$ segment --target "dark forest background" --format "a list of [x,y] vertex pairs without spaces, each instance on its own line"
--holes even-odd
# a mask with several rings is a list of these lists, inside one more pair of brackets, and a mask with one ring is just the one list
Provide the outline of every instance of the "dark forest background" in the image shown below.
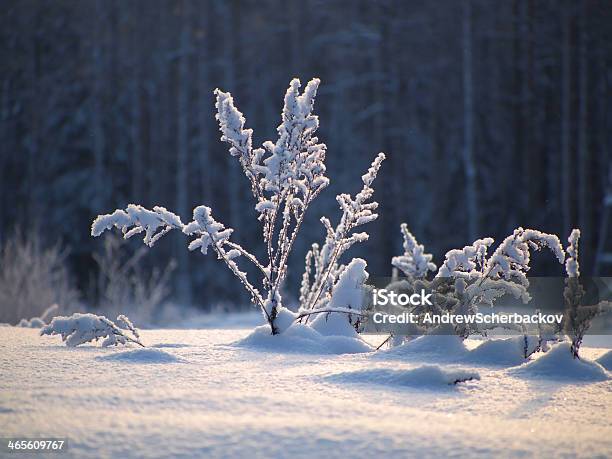
[[[446,251],[487,235],[499,241],[518,226],[533,227],[567,237],[572,226],[582,229],[582,272],[593,272],[612,146],[612,1],[481,0],[431,1],[406,0],[362,1],[226,1],[96,0],[68,1],[0,0],[0,244],[17,228],[34,229],[50,244],[60,239],[70,250],[69,265],[83,292],[96,269],[92,254],[101,251],[102,241],[89,236],[92,218],[131,203],[166,206],[188,222],[194,205],[210,204],[219,220],[235,228],[234,238],[248,248],[258,246],[260,233],[246,179],[222,142],[214,117],[214,87],[230,91],[253,131],[256,144],[275,138],[284,92],[294,75],[305,83],[315,75],[323,80],[315,108],[321,123],[319,138],[328,145],[328,174],[332,183],[311,210],[291,261],[290,288],[296,292],[306,248],[325,234],[318,218],[324,214],[337,221],[340,215],[334,196],[340,192],[358,192],[361,177],[378,151],[386,151],[388,158],[375,185],[381,218],[367,228],[372,239],[349,254],[366,257],[371,275],[389,275],[391,257],[401,252],[400,222],[405,222],[440,264]],[[243,305],[249,301],[214,257],[187,252],[187,240],[180,234],[170,234],[141,259],[146,267],[166,265],[172,258],[178,260],[172,283],[175,300],[207,307],[221,299]],[[547,255],[539,255],[535,269],[538,274],[561,274],[563,269]]]

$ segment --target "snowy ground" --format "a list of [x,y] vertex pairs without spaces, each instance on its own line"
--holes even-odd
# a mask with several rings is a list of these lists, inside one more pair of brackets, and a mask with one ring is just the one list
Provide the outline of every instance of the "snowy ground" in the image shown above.
[[[66,455],[49,454],[50,457],[103,458],[294,457],[453,457],[462,456],[612,457],[612,379],[580,383],[572,380],[526,377],[515,368],[486,365],[464,359],[462,364],[445,363],[439,367],[419,367],[437,363],[430,357],[423,362],[418,355],[362,354],[325,355],[312,350],[301,354],[292,349],[274,350],[231,345],[251,333],[249,329],[222,327],[213,320],[206,324],[220,328],[142,331],[142,338],[149,348],[125,347],[108,349],[92,346],[66,348],[58,337],[41,337],[32,329],[0,327],[0,437],[67,437],[70,445]],[[453,386],[446,383],[447,376],[477,374],[481,378]],[[583,355],[594,358],[606,353],[606,349],[585,347]],[[9,455],[27,458],[29,454]]]

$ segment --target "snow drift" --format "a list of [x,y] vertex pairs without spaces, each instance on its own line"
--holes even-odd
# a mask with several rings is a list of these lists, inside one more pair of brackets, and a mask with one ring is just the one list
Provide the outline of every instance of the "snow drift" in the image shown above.
[[612,350],[606,353],[597,359],[596,358],[596,362],[603,366],[606,370],[611,371],[612,371]]
[[535,360],[512,370],[512,375],[528,377],[542,377],[560,380],[593,381],[602,381],[610,379],[609,375],[604,367],[596,362],[585,359],[577,359],[573,358],[570,350],[570,343],[565,342],[554,346],[551,350]]
[[146,364],[180,363],[181,362],[185,362],[180,358],[160,349],[152,348],[147,348],[121,352],[115,352],[109,355],[101,356],[97,357],[96,360],[101,361],[121,362],[125,363]]
[[438,388],[472,380],[480,380],[480,375],[475,371],[460,369],[445,369],[436,365],[425,365],[411,369],[396,370],[387,368],[382,368],[352,371],[335,374],[325,378],[330,381],[356,383],[362,383],[395,386],[406,386],[426,388]]
[[374,349],[355,333],[356,336],[324,335],[309,326],[294,322],[286,331],[279,335],[270,335],[270,329],[267,325],[258,327],[246,337],[232,344],[238,347],[290,353],[337,354],[345,354],[369,352]]

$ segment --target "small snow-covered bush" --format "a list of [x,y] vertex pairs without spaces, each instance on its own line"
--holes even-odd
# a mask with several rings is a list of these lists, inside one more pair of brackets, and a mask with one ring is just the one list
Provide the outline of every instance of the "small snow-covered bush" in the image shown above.
[[103,348],[104,347],[132,342],[144,347],[139,338],[139,333],[130,320],[125,315],[118,315],[117,322],[120,326],[117,325],[105,317],[89,313],[74,313],[71,317],[59,316],[55,317],[50,323],[41,329],[40,335],[61,335],[63,341],[70,347],[74,347],[88,342],[97,341],[101,338],[105,338],[102,343]]
[[565,264],[567,276],[565,280],[564,296],[566,309],[563,324],[561,325],[562,331],[569,335],[571,342],[570,351],[574,359],[579,358],[579,350],[586,332],[590,326],[593,319],[598,315],[604,312],[605,308],[610,308],[610,302],[603,301],[593,305],[587,305],[583,304],[583,299],[585,292],[580,280],[579,251],[580,230],[574,229],[568,238],[567,257]]
[[[294,78],[286,92],[281,123],[277,128],[278,140],[264,142],[263,148],[252,148],[252,129],[245,129],[245,117],[235,106],[231,94],[215,89],[217,116],[223,140],[230,145],[229,153],[236,158],[249,182],[262,228],[262,237],[266,253],[266,261],[260,261],[252,253],[231,240],[233,229],[216,220],[210,207],[198,206],[193,211],[193,221],[184,225],[180,217],[158,205],[151,210],[131,203],[125,210],[117,209],[111,214],[98,216],[93,222],[91,232],[94,237],[115,226],[121,230],[125,238],[144,232],[144,244],[152,246],[169,231],[177,229],[194,238],[189,245],[190,250],[199,250],[206,255],[211,248],[239,280],[250,296],[252,303],[260,308],[273,335],[284,332],[298,317],[283,305],[280,291],[286,277],[288,260],[308,208],[328,184],[325,165],[326,146],[314,135],[319,125],[318,117],[312,114],[315,97],[320,81],[316,79],[311,80],[300,94],[300,81]],[[327,253],[321,272],[310,297],[309,307],[313,309],[333,286],[342,269],[337,263],[339,256],[353,243],[366,239],[363,233],[352,234],[353,229],[376,218],[376,203],[368,202],[373,192],[370,186],[385,155],[380,154],[362,179],[364,186],[354,199],[344,193],[337,198],[344,215],[335,230],[326,218],[323,222],[329,234],[323,250]],[[261,281],[256,286],[238,266],[240,260],[251,262],[261,275]]]
[[0,322],[16,324],[22,319],[40,316],[49,305],[56,304],[60,305],[64,310],[68,310],[75,306],[79,298],[78,290],[74,287],[66,262],[67,251],[59,244],[51,246],[45,246],[36,231],[31,231],[25,234],[18,230],[0,247]]
[[[392,264],[401,270],[407,277],[394,283],[394,287],[410,292],[418,291],[422,288],[432,292],[433,306],[413,306],[410,312],[417,314],[433,313],[438,314],[448,313],[462,315],[476,314],[480,305],[492,306],[497,299],[505,295],[510,295],[526,303],[530,300],[527,275],[531,258],[531,250],[540,250],[547,247],[561,264],[565,258],[564,250],[557,236],[530,229],[518,228],[500,244],[492,254],[488,255],[489,250],[495,241],[491,238],[479,239],[461,249],[454,249],[447,252],[444,261],[433,278],[428,279],[427,274],[435,270],[435,266],[431,261],[431,255],[425,253],[423,246],[418,244],[403,223],[402,232],[404,239],[404,255],[393,258]],[[472,334],[486,335],[486,329],[473,323],[454,325],[454,332],[462,338],[466,338]],[[529,342],[525,347],[525,354],[536,351]],[[432,325],[431,333],[440,325]]]

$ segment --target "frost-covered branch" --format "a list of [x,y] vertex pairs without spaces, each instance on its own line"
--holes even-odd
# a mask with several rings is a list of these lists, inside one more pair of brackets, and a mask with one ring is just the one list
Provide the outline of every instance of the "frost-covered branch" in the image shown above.
[[124,238],[128,239],[134,235],[144,232],[143,242],[150,247],[151,247],[163,236],[173,229],[182,229],[184,225],[178,216],[163,207],[155,206],[153,210],[149,210],[139,205],[131,204],[124,210],[118,209],[111,214],[99,215],[94,221],[91,228],[91,235],[96,237],[101,235],[105,230],[109,230],[114,226],[122,231]]
[[63,341],[70,347],[74,347],[88,342],[97,341],[101,338],[105,338],[102,343],[103,348],[104,347],[132,342],[143,347],[145,346],[140,342],[138,332],[127,317],[120,315],[117,319],[131,334],[131,336],[106,317],[93,314],[74,313],[71,317],[59,316],[55,317],[51,322],[40,330],[40,335],[61,335]]
[[492,255],[487,261],[485,268],[486,276],[493,279],[507,279],[505,280],[517,279],[519,283],[524,285],[528,283],[526,273],[529,269],[530,257],[530,250],[533,249],[538,251],[545,247],[551,250],[561,264],[564,262],[565,254],[559,238],[555,235],[546,233],[531,229],[526,230],[519,227],[514,231],[513,235],[509,236],[503,241]]
[[302,312],[296,316],[296,321],[306,317],[319,314],[328,313],[338,313],[358,316],[365,317],[366,315],[362,313],[356,311],[352,309],[327,308],[326,308],[318,309]]
[[[323,294],[330,294],[334,284],[345,267],[338,264],[338,260],[353,244],[367,240],[369,235],[365,232],[353,233],[356,228],[377,219],[378,215],[375,211],[379,204],[375,201],[370,201],[375,190],[371,186],[385,158],[384,153],[379,153],[366,173],[362,177],[363,186],[360,192],[353,198],[348,194],[339,194],[336,199],[343,213],[338,225],[334,228],[326,217],[320,218],[326,230],[326,237],[325,242],[320,250],[313,246],[311,258],[316,254],[314,278],[309,288],[307,280],[303,279],[301,296],[304,300],[301,309],[313,309],[322,305],[318,304]],[[327,303],[327,298],[323,297],[323,303]]]

